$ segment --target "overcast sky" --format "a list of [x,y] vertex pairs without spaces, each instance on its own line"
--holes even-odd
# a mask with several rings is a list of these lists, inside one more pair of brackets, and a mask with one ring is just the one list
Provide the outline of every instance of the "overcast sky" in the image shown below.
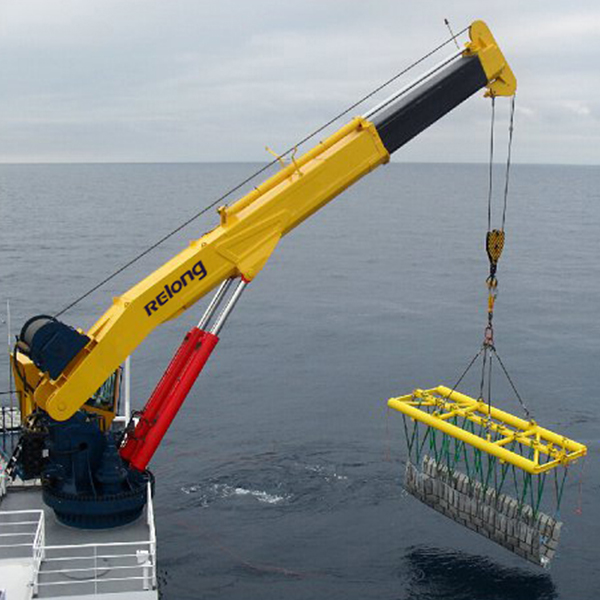
[[[449,36],[442,20],[447,17],[457,31],[478,17],[487,21],[519,80],[514,155],[516,162],[600,164],[600,3],[561,0],[477,2],[471,0],[387,1],[300,0],[0,0],[0,162],[208,161],[267,161],[266,145],[281,151]],[[474,97],[401,150],[397,158],[404,161],[486,161],[490,106],[480,97]],[[499,140],[505,140],[508,101],[498,102]],[[450,46],[436,57],[437,61],[452,51]]]

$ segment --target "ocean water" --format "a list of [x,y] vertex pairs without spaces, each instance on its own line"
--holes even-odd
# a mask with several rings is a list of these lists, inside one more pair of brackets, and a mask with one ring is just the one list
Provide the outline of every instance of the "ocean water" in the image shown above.
[[[222,334],[220,344],[153,461],[161,595],[166,600],[205,598],[540,600],[595,598],[600,590],[599,401],[597,379],[600,351],[599,298],[600,167],[513,166],[507,224],[507,245],[498,272],[500,289],[495,319],[497,348],[537,421],[589,445],[589,457],[570,474],[561,516],[565,522],[560,550],[550,571],[541,570],[425,507],[402,491],[401,478],[406,454],[400,416],[386,411],[386,398],[441,383],[452,384],[481,343],[485,318],[487,261],[484,250],[487,183],[484,165],[390,164],[365,178],[283,240],[265,269],[248,288]],[[247,164],[173,164],[165,165],[0,165],[0,312],[10,299],[12,336],[30,315],[56,312],[257,167]],[[217,222],[212,211],[65,314],[68,323],[87,328],[109,307],[111,300]],[[132,357],[134,404],[141,408],[177,345],[201,313],[206,301],[152,334]],[[496,403],[518,414],[521,408],[499,380]],[[500,224],[501,168],[497,169],[494,221]],[[0,361],[0,390],[8,388],[8,361]],[[466,381],[463,391],[476,393],[475,381]]]

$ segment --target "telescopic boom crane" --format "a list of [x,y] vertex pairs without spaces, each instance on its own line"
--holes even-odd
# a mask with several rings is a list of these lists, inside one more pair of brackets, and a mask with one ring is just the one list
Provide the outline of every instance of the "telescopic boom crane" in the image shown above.
[[[117,403],[101,402],[98,391],[117,378],[119,366],[158,325],[177,317],[212,290],[221,285],[201,322],[190,331],[140,416],[135,430],[129,430],[120,450],[127,471],[143,472],[169,425],[217,343],[219,331],[242,292],[265,265],[281,238],[367,173],[389,161],[390,155],[481,88],[487,88],[486,95],[511,96],[516,91],[516,80],[488,27],[480,20],[471,25],[467,44],[418,80],[349,123],[230,206],[219,207],[220,224],[119,297],[87,333],[72,328],[54,318],[41,315],[29,320],[23,327],[12,361],[24,416],[34,413],[43,416],[41,428],[50,440],[50,453],[45,467],[49,504],[66,486],[72,489],[80,484],[64,483],[78,478],[76,466],[52,455],[52,448],[66,450],[71,447],[64,439],[67,430],[73,439],[85,438],[90,427],[100,431],[90,436],[98,440],[96,452],[100,454],[91,469],[92,473],[80,487],[94,488],[94,470],[106,471],[106,459],[116,469],[119,461],[107,447]],[[64,509],[60,515],[54,503],[58,516],[66,521]]]

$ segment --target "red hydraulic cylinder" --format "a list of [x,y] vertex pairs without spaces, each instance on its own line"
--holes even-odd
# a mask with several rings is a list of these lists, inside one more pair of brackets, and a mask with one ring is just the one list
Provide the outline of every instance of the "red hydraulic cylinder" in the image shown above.
[[194,328],[189,332],[149,400],[134,431],[128,438],[119,454],[134,468],[140,471],[144,471],[157,448],[219,340],[216,335]]
[[147,432],[151,426],[166,397],[170,392],[181,371],[189,360],[204,332],[195,327],[186,334],[186,336],[146,404],[141,414],[140,419],[133,435],[128,437],[126,443],[120,450],[121,457],[129,461],[134,453],[139,441],[143,440]]

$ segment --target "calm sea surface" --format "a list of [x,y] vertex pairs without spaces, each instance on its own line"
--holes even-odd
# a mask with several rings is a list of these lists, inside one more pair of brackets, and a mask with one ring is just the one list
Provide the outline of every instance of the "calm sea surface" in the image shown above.
[[[549,573],[529,565],[507,551],[449,521],[402,492],[401,477],[405,451],[400,415],[386,413],[386,399],[418,388],[453,383],[480,345],[485,317],[487,261],[483,247],[486,225],[486,167],[474,165],[390,165],[367,177],[286,238],[244,296],[222,334],[221,343],[154,459],[161,590],[164,600],[196,598],[335,599],[588,600],[600,593],[600,469],[598,462],[600,430],[598,376],[600,349],[600,167],[514,166],[507,225],[507,246],[499,268],[500,291],[495,319],[497,348],[538,422],[583,442],[591,449],[583,468],[572,469],[561,514],[565,524],[559,553]],[[252,171],[257,165],[237,164],[0,166],[0,312],[10,298],[13,336],[28,316],[57,311]],[[212,211],[64,315],[70,324],[87,328],[110,306],[111,300],[217,222]],[[200,315],[206,301],[151,335],[132,357],[134,405],[141,408],[182,337]],[[496,403],[518,413],[521,409],[500,381]],[[6,359],[0,363],[0,389],[9,387]],[[463,391],[476,393],[476,381],[467,381]]]

